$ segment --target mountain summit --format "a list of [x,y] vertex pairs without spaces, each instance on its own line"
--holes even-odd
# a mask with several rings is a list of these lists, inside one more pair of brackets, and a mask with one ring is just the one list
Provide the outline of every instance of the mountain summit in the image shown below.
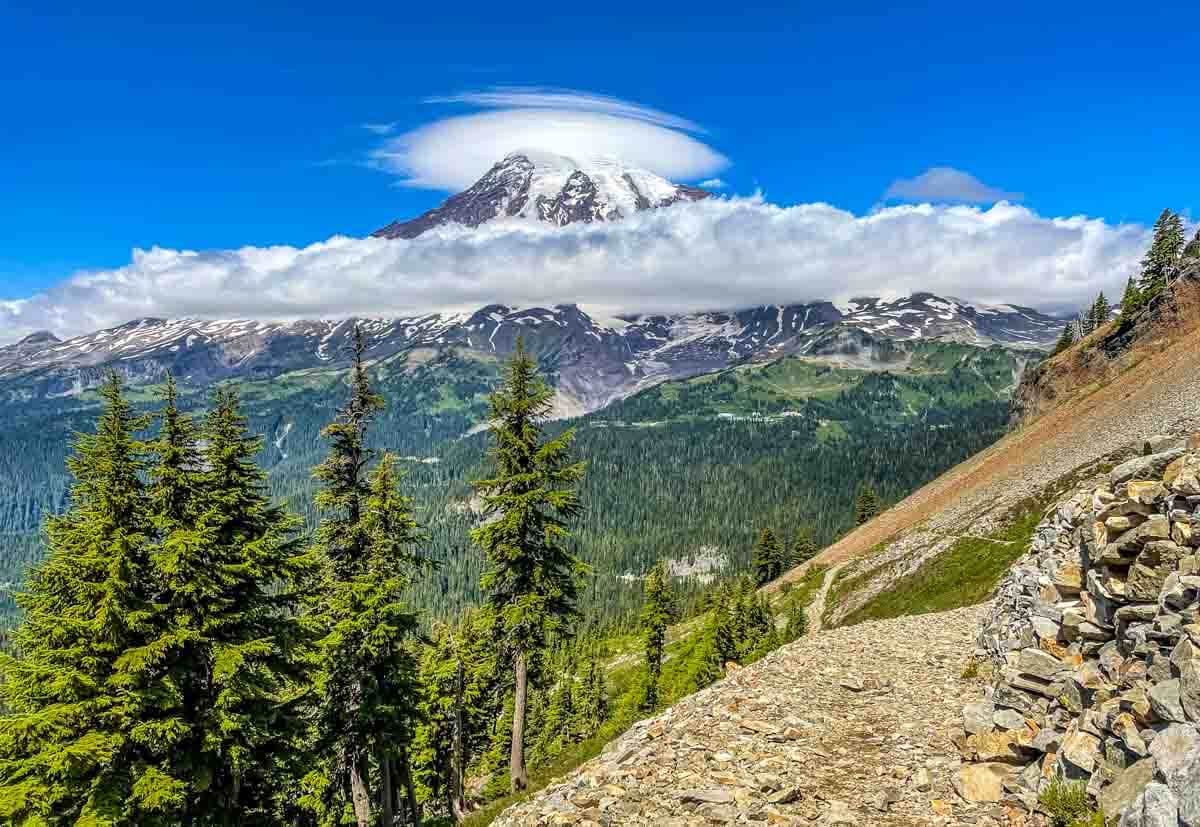
[[683,201],[698,201],[712,194],[696,187],[675,184],[651,172],[633,167],[611,158],[575,159],[550,153],[525,150],[511,153],[497,163],[478,181],[468,189],[447,199],[442,205],[410,220],[395,221],[371,234],[375,237],[412,239],[437,226],[454,223],[474,228],[493,220],[516,219],[536,220],[563,226],[573,223],[616,220],[642,210],[667,206]]

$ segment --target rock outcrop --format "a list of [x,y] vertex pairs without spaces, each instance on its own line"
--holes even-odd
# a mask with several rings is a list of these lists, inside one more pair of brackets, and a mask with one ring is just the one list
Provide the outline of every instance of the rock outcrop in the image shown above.
[[1035,810],[1039,793],[1053,777],[1084,781],[1111,823],[1129,827],[1195,827],[1200,824],[1200,434],[1185,441],[1149,440],[1150,453],[1119,465],[1104,480],[1053,507],[1039,527],[1030,550],[1002,583],[978,641],[995,666],[996,681],[984,701],[965,706],[959,747],[965,758],[999,769],[1008,798]]

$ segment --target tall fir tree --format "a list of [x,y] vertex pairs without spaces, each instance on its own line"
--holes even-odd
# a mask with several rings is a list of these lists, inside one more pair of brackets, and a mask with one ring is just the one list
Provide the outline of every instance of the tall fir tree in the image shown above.
[[1056,355],[1063,352],[1071,347],[1075,341],[1075,333],[1074,326],[1068,322],[1065,326],[1055,346],[1053,353]]
[[298,612],[315,569],[298,535],[299,520],[268,500],[265,475],[255,461],[262,440],[249,434],[235,391],[221,388],[200,432],[178,408],[174,380],[167,380],[158,437],[150,446],[158,458],[150,472],[150,510],[158,539],[151,556],[158,580],[156,615],[163,672],[168,684],[179,691],[167,725],[185,733],[170,759],[171,774],[187,784],[180,820],[192,825],[278,824],[278,807],[293,788],[301,769],[298,757],[308,725],[312,634]]
[[514,695],[509,757],[509,785],[514,792],[527,788],[528,778],[524,753],[530,659],[544,647],[548,634],[565,632],[568,624],[577,614],[578,581],[588,570],[567,548],[569,522],[581,511],[577,487],[584,474],[584,464],[570,461],[570,448],[575,433],[569,429],[548,438],[543,427],[551,410],[552,393],[538,372],[537,364],[518,339],[516,350],[505,369],[503,383],[489,399],[494,469],[491,477],[475,482],[490,520],[470,533],[474,542],[483,549],[488,563],[480,584],[496,617],[502,645],[513,670]]
[[385,455],[372,472],[368,469],[374,453],[367,445],[368,429],[384,402],[370,387],[364,357],[366,349],[361,330],[355,328],[350,398],[323,434],[330,442],[330,453],[313,475],[323,486],[314,499],[323,516],[316,532],[316,552],[324,559],[326,575],[316,612],[326,633],[320,641],[322,700],[318,726],[320,748],[326,759],[327,778],[311,781],[313,810],[337,814],[339,797],[347,794],[357,827],[367,827],[374,822],[376,801],[385,824],[403,807],[412,819],[418,818],[409,765],[415,711],[417,662],[410,643],[419,622],[401,596],[415,575],[430,564],[418,547],[421,539],[410,500],[399,492],[394,458]]
[[855,507],[855,519],[856,525],[862,525],[874,518],[880,510],[878,498],[872,486],[863,483],[856,500]]
[[640,623],[644,638],[646,665],[646,680],[642,706],[645,711],[652,711],[657,708],[660,697],[660,681],[668,627],[676,617],[677,603],[665,565],[660,560],[644,578],[644,602],[640,617]]
[[797,600],[790,605],[783,637],[787,643],[798,639],[807,633],[808,625],[806,607],[801,601]]
[[1155,223],[1153,241],[1142,262],[1142,270],[1139,287],[1146,301],[1164,289],[1184,247],[1185,239],[1181,216],[1165,208]]
[[789,567],[793,567],[802,565],[815,557],[820,550],[812,538],[810,531],[805,526],[799,526],[793,536]]
[[1110,304],[1102,290],[1093,304],[1091,312],[1091,326],[1094,331],[1107,323],[1111,312]]
[[752,567],[757,584],[761,586],[772,581],[782,573],[783,557],[783,550],[773,531],[769,528],[764,528],[761,532],[753,553],[752,562]]
[[725,664],[736,656],[736,642],[734,637],[731,619],[731,596],[728,589],[722,585],[710,597],[708,614],[701,635],[698,654],[691,678],[692,689],[701,689],[722,678],[725,672]]
[[78,433],[67,465],[73,480],[67,512],[47,520],[48,556],[31,574],[17,601],[25,616],[13,637],[18,656],[0,655],[0,698],[7,713],[0,721],[0,818],[13,825],[89,824],[121,826],[174,824],[184,797],[183,783],[165,770],[166,758],[182,736],[177,729],[155,727],[161,704],[174,702],[157,692],[154,658],[145,653],[154,631],[151,624],[152,581],[149,562],[150,533],[145,490],[145,447],[135,436],[146,424],[125,401],[116,374],[109,374],[99,391],[103,405],[94,433]]
[[1145,301],[1144,297],[1135,279],[1131,277],[1128,281],[1121,302],[1120,307],[1121,321],[1125,322],[1132,318],[1144,305]]

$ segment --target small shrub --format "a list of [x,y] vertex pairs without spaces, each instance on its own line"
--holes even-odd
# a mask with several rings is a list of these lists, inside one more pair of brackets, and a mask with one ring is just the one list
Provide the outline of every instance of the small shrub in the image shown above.
[[1063,779],[1054,779],[1039,795],[1039,803],[1050,817],[1053,827],[1105,827],[1103,814],[1091,806],[1085,781],[1067,781]]
[[964,680],[973,680],[979,678],[979,661],[975,658],[970,658],[966,664],[961,674],[961,678]]

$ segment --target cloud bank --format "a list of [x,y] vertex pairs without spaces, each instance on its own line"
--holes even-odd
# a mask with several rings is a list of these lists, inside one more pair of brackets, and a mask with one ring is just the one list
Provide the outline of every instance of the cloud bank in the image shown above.
[[1002,201],[1023,201],[1023,193],[1010,192],[989,186],[970,174],[950,167],[934,167],[913,178],[896,180],[888,187],[883,196],[886,200],[948,202],[987,204]]
[[782,207],[753,199],[716,199],[642,212],[621,221],[558,228],[527,221],[493,222],[476,229],[442,228],[410,241],[337,237],[302,248],[279,246],[198,252],[163,249],[137,250],[125,267],[80,273],[48,291],[22,299],[0,302],[0,336],[7,342],[42,328],[70,336],[145,316],[280,319],[407,315],[428,311],[473,309],[492,302],[523,306],[575,302],[614,312],[685,311],[873,295],[892,297],[922,290],[986,302],[1012,302],[1051,311],[1074,310],[1103,289],[1116,296],[1148,243],[1148,231],[1140,225],[1115,225],[1089,217],[1047,218],[1016,204],[999,204],[988,209],[962,206],[901,205],[858,216],[822,203]]
[[370,163],[377,168],[398,176],[404,186],[457,192],[470,186],[498,161],[514,150],[540,150],[575,158],[612,156],[670,179],[687,181],[709,176],[729,166],[726,157],[694,136],[703,133],[701,126],[674,115],[615,98],[574,91],[533,88],[501,87],[490,90],[427,100],[431,103],[467,104],[487,111],[445,118],[389,139],[370,153]]

